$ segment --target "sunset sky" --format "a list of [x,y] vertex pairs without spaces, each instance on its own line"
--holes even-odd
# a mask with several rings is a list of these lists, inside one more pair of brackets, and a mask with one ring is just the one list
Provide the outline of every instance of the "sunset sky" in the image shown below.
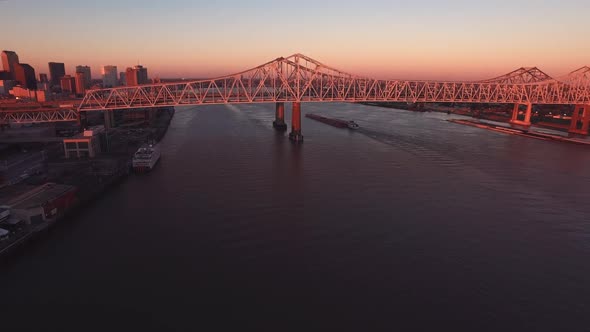
[[336,1],[225,0],[211,1],[167,0],[154,2],[131,0],[72,1],[68,0],[0,0],[0,49],[17,51],[21,62],[32,64],[37,73],[48,73],[47,62],[65,62],[67,72],[72,74],[76,65],[91,65],[94,78],[99,78],[101,65],[117,65],[120,71],[139,62],[148,68],[150,77],[212,77],[231,73],[249,68],[281,56],[302,53],[344,71],[380,78],[439,79],[476,79],[497,76],[522,66],[537,66],[552,75],[558,76],[590,63],[590,0],[535,1],[531,0],[493,1],[396,1],[392,0]]

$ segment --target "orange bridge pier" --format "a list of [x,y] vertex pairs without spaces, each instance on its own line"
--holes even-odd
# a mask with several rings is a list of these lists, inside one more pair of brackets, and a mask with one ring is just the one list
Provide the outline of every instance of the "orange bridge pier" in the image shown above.
[[590,105],[575,105],[569,130],[569,133],[575,135],[588,135],[589,126],[590,122]]
[[[576,104],[573,111],[570,126],[568,131],[571,136],[585,136],[589,135],[590,123],[590,104]],[[510,123],[513,128],[529,130],[531,124],[531,119],[533,108],[533,103],[522,104],[518,103],[514,105],[514,106]],[[526,110],[524,113],[524,118],[522,121],[518,118],[521,110],[521,106],[525,106]]]
[[276,105],[275,121],[273,123],[273,127],[277,130],[281,131],[285,131],[287,130],[287,126],[284,120],[284,113],[285,107],[284,102],[277,102]]
[[[296,143],[303,143],[303,136],[301,132],[301,102],[293,102],[291,116],[292,114],[291,127],[291,131],[289,134],[289,139]],[[276,130],[281,131],[287,131],[287,125],[285,122],[285,107],[284,102],[277,102],[276,104],[275,121],[273,121],[273,126]]]
[[289,135],[290,140],[296,143],[303,143],[303,136],[301,132],[301,102],[292,102],[292,129]]

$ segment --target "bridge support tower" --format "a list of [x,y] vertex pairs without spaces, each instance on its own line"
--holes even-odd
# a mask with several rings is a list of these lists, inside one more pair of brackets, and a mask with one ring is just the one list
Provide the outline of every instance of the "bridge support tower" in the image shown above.
[[284,102],[277,102],[276,104],[275,121],[273,121],[273,126],[276,130],[281,131],[285,131],[287,130],[287,126],[284,120]]
[[294,142],[297,143],[302,143],[303,141],[303,136],[301,133],[301,103],[299,102],[293,102],[292,105],[292,129],[289,135],[289,139]]
[[[573,110],[572,117],[570,127],[568,132],[573,135],[588,135],[588,132],[590,124],[590,105],[575,105],[574,112]],[[582,124],[581,128],[578,128],[580,120]]]
[[532,105],[531,103],[525,104],[527,107],[524,118],[524,121],[518,119],[520,104],[516,103],[514,106],[512,114],[512,117],[510,121],[511,126],[519,129],[523,129],[527,130],[530,128],[531,124],[530,119],[531,121],[532,111]]

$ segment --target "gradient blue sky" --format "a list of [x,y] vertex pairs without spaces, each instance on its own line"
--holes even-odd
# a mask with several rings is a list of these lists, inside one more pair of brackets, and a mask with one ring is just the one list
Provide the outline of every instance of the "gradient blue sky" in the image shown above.
[[472,79],[496,76],[521,66],[538,66],[550,74],[558,76],[590,63],[590,1],[573,0],[549,1],[516,0],[508,1],[441,1],[427,0],[405,1],[318,1],[301,0],[296,2],[256,0],[246,1],[225,0],[208,2],[181,0],[148,1],[131,0],[70,1],[0,0],[0,49],[15,50],[22,61],[33,65],[38,73],[47,71],[48,61],[66,62],[66,72],[72,73],[75,65],[90,65],[97,79],[102,65],[118,65],[119,71],[138,62],[148,67],[150,76],[171,77],[211,77],[239,71],[279,57],[299,52],[345,71],[379,78],[454,79]]

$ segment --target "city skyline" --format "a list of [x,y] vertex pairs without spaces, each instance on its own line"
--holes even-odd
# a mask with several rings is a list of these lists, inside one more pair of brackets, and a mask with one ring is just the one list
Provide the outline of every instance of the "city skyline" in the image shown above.
[[[77,65],[90,65],[95,80],[103,65],[114,65],[121,69],[140,64],[150,68],[150,76],[165,78],[210,78],[241,71],[281,56],[302,53],[350,73],[381,78],[437,79],[482,79],[502,74],[522,66],[537,66],[552,76],[560,76],[590,63],[590,46],[585,40],[590,24],[583,14],[590,5],[579,1],[552,1],[537,5],[530,1],[502,1],[491,4],[475,4],[462,1],[452,1],[442,4],[427,0],[411,4],[395,2],[367,1],[362,4],[344,4],[332,1],[317,3],[302,0],[296,7],[265,1],[255,1],[247,5],[231,1],[215,4],[175,0],[162,3],[146,5],[136,1],[105,1],[100,4],[89,4],[63,0],[31,6],[25,2],[8,1],[0,2],[0,10],[8,15],[3,20],[9,26],[25,15],[30,18],[30,24],[21,31],[39,31],[48,17],[59,17],[49,37],[34,34],[25,40],[18,34],[8,34],[0,48],[17,52],[22,63],[29,63],[39,73],[47,73],[47,63],[53,61],[66,63],[66,73],[73,75]],[[127,20],[121,13],[130,8],[140,20]],[[285,29],[267,29],[271,26]]]

